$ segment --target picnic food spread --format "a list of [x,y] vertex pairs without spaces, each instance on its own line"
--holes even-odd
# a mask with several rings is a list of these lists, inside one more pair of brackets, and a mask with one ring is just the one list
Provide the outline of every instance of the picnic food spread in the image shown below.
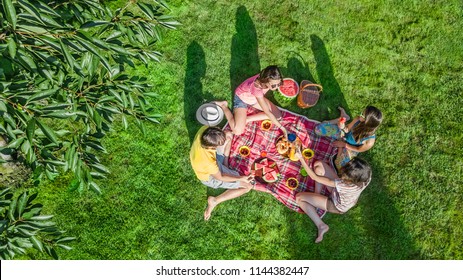
[[301,147],[301,141],[298,136],[297,138],[296,136],[295,140],[291,141],[288,139],[284,138],[282,134],[277,140],[276,144],[276,148],[279,154],[283,156],[288,158],[293,161],[298,161],[297,157],[295,155],[296,150]]

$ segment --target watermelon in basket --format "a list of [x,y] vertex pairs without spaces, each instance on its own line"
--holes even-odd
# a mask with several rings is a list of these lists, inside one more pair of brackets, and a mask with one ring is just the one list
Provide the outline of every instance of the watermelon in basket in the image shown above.
[[298,95],[299,91],[299,87],[298,83],[294,80],[290,78],[284,78],[282,83],[283,84],[278,87],[278,92],[284,97],[288,100],[292,100],[293,99]]

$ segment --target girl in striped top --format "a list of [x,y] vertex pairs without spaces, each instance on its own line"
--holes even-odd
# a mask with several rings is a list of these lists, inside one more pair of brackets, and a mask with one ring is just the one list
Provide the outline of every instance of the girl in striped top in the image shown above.
[[[371,168],[367,162],[357,157],[354,158],[342,167],[338,176],[335,170],[326,163],[321,161],[316,161],[313,165],[313,170],[308,166],[299,150],[296,154],[307,173],[315,182],[315,193],[305,192],[296,194],[296,201],[301,209],[305,212],[318,228],[318,235],[314,243],[321,242],[325,233],[329,230],[329,226],[323,222],[316,212],[316,207],[332,213],[343,214],[355,205],[362,191],[366,188],[370,181],[372,173]],[[323,185],[327,187],[330,191],[330,197],[319,194]]]

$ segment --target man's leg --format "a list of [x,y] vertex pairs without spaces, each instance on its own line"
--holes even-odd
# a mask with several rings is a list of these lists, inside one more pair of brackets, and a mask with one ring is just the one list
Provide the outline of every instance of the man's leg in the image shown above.
[[220,195],[216,197],[210,196],[208,198],[208,205],[204,213],[204,218],[206,221],[209,220],[212,212],[217,205],[225,201],[233,199],[245,194],[251,190],[252,186],[251,184],[245,183],[240,183],[246,188],[235,189],[231,189],[226,191]]

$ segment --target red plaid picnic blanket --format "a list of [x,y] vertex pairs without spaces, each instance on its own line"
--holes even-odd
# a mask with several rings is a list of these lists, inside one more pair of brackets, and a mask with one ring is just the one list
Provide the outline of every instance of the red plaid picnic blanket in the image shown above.
[[[250,175],[252,164],[257,160],[262,158],[261,154],[263,151],[267,153],[266,157],[272,159],[277,163],[281,176],[275,183],[265,184],[260,182],[256,182],[256,190],[267,192],[271,194],[277,199],[289,208],[298,212],[303,212],[296,203],[295,199],[295,195],[300,192],[314,192],[314,181],[308,176],[303,176],[300,172],[302,167],[299,161],[294,161],[282,156],[277,152],[275,144],[278,138],[284,133],[274,125],[267,131],[261,130],[261,121],[247,123],[245,132],[242,135],[233,137],[229,161],[229,167],[243,175]],[[319,122],[280,108],[282,112],[282,119],[281,124],[287,129],[288,133],[294,133],[302,141],[302,148],[311,148],[314,152],[314,159],[323,161],[331,164],[331,157],[337,152],[337,148],[330,144],[333,142],[328,138],[317,136],[314,131],[315,127]],[[294,190],[289,189],[286,185],[286,178],[295,177],[299,182],[299,186]],[[240,146],[248,146],[251,151],[250,155],[246,157],[242,157],[239,153]],[[254,113],[259,112],[251,107],[248,111],[248,115]],[[323,217],[324,211],[319,208],[318,213]],[[323,187],[322,194],[327,195],[327,191]],[[228,123],[223,130],[230,130]]]

